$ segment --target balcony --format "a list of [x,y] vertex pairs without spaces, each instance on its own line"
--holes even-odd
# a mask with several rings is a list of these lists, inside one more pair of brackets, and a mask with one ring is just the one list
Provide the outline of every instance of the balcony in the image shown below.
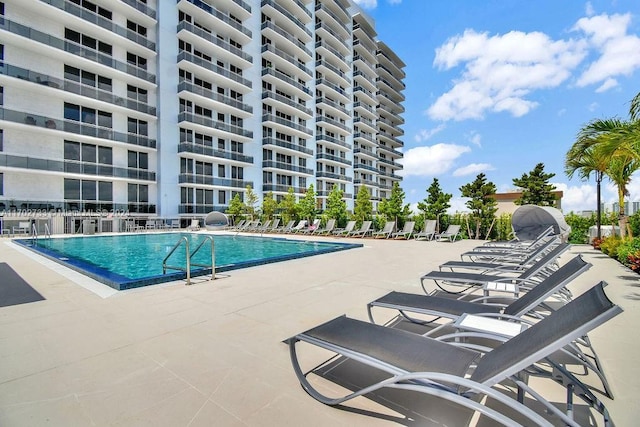
[[263,146],[268,146],[270,145],[288,149],[309,155],[313,155],[313,151],[305,146],[304,146],[287,141],[279,139],[269,137],[265,137],[262,141]]
[[326,142],[330,143],[346,148],[350,150],[352,148],[351,144],[331,136],[323,134],[320,134],[315,137],[316,142]]
[[177,62],[185,60],[208,70],[214,73],[227,78],[248,88],[252,87],[252,82],[244,78],[239,74],[230,71],[211,62],[186,51],[181,51],[177,58]]
[[[281,50],[270,44],[264,44],[261,49],[262,53],[270,52],[277,57],[285,61],[292,66],[301,71],[310,77],[312,76],[312,72],[303,64],[299,62],[296,58],[289,54]],[[274,60],[276,59],[272,57]]]
[[375,173],[373,174],[377,174],[379,173],[379,169],[373,166],[365,164],[359,163],[355,163],[354,166],[354,170],[365,170]]
[[267,29],[271,30],[293,44],[299,49],[307,55],[309,60],[311,59],[313,55],[309,49],[305,45],[305,44],[277,25],[270,21],[266,21],[262,23],[261,28],[263,30]]
[[178,118],[178,122],[188,122],[198,124],[210,128],[222,131],[249,138],[253,138],[253,132],[238,126],[229,124],[215,120],[210,117],[184,111],[179,113]]
[[324,97],[319,97],[321,98],[316,98],[316,104],[323,104],[327,105],[336,110],[342,113],[344,116],[349,117],[351,116],[350,112],[346,109],[346,106],[340,104],[328,98]]
[[279,102],[291,107],[300,112],[301,112],[310,117],[313,115],[313,111],[305,106],[303,103],[297,102],[292,99],[288,98],[284,96],[271,91],[264,90],[262,94],[262,100],[269,99],[273,99]]
[[124,27],[117,25],[112,21],[101,16],[87,9],[81,7],[67,0],[40,0],[40,1],[84,20],[125,38],[135,43],[153,51],[155,53],[157,45],[146,37]]
[[340,19],[335,13],[322,3],[318,3],[315,8],[316,14],[321,16],[323,13],[332,18],[335,24],[345,33],[341,36],[344,38],[348,37],[350,33],[348,28],[346,24],[340,20]]
[[253,181],[247,181],[235,179],[218,178],[210,176],[181,173],[178,178],[178,182],[181,184],[194,184],[214,186],[238,188],[244,189],[249,184],[253,189]]
[[315,62],[316,69],[320,69],[321,72],[323,68],[325,68],[330,71],[350,85],[352,80],[341,70],[339,68],[324,60],[319,60]]
[[39,73],[5,63],[0,69],[0,74],[6,75],[37,84],[47,86],[54,89],[76,94],[133,110],[155,116],[156,114],[156,108],[144,103],[132,99],[119,97],[110,92],[69,80],[62,80],[45,74]]
[[272,122],[286,127],[292,129],[296,130],[306,135],[311,136],[313,133],[313,131],[306,127],[296,123],[290,120],[285,119],[272,114],[262,114],[262,120],[263,124],[266,122]]
[[250,106],[227,96],[222,95],[187,81],[183,80],[178,85],[178,92],[187,91],[211,100],[222,103],[233,108],[252,114],[254,109]]
[[61,131],[108,140],[110,141],[119,142],[156,149],[156,140],[143,135],[118,132],[113,129],[75,121],[63,119],[58,119],[22,112],[0,108],[0,120],[40,127],[56,131]]
[[156,76],[143,69],[133,65],[113,59],[111,56],[86,47],[73,42],[55,37],[7,19],[0,19],[0,29],[10,32],[17,35],[48,46],[86,59],[139,78],[155,84],[156,80]]
[[201,204],[185,203],[187,204],[178,204],[178,214],[207,214],[213,211],[224,212],[228,209],[228,205]]
[[139,180],[155,182],[157,173],[142,169],[115,167],[111,165],[98,164],[94,163],[65,160],[53,160],[22,156],[11,155],[0,153],[0,167],[4,167],[53,172],[72,174],[79,174],[106,177],[121,178],[129,180]]
[[273,0],[261,0],[261,7],[269,6],[271,7],[286,17],[288,21],[292,22],[296,27],[306,34],[307,34],[310,39],[312,36],[311,31],[306,28],[305,24],[290,12]]
[[178,146],[178,153],[192,153],[212,157],[246,163],[253,164],[254,158],[240,153],[216,149],[212,147],[206,146],[185,141],[181,141]]
[[352,178],[345,175],[337,174],[329,172],[318,171],[317,173],[316,171],[316,178],[323,178],[341,181],[351,182],[353,180]]
[[[230,18],[227,14],[222,13],[210,5],[200,0],[183,0],[190,3],[204,11],[238,31],[250,38],[252,37],[252,32],[246,28],[240,23],[235,20]],[[244,9],[249,11],[252,9],[247,5]],[[178,4],[182,0],[178,0]]]
[[317,116],[316,119],[316,123],[325,123],[331,126],[336,127],[345,131],[350,132],[350,128],[346,126],[346,124],[337,120],[332,119],[325,116]]
[[314,171],[308,168],[299,166],[293,164],[281,162],[270,160],[265,160],[261,163],[263,168],[270,168],[298,173],[306,175],[313,175]]
[[327,160],[350,166],[352,165],[352,161],[347,159],[343,157],[333,155],[325,153],[320,153],[316,154],[316,159],[319,160]]
[[208,42],[223,49],[244,60],[252,64],[253,59],[251,55],[248,54],[241,49],[230,44],[218,38],[198,27],[186,21],[181,21],[178,25],[177,32],[184,30],[188,31]]
[[122,2],[145,14],[150,17],[154,19],[156,19],[156,11],[148,6],[147,5],[147,4],[139,0],[122,0]]
[[289,188],[293,188],[295,194],[302,194],[306,193],[307,189],[299,187],[294,187],[290,185],[263,183],[262,189],[263,193],[271,191],[272,192],[287,193],[289,190]]
[[279,71],[272,68],[267,67],[262,69],[262,76],[272,76],[292,86],[308,96],[312,96],[311,90],[304,85],[300,83],[283,73]]

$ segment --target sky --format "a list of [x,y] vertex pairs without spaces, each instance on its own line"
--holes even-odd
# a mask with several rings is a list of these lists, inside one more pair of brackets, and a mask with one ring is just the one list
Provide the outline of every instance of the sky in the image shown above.
[[[628,120],[630,101],[640,90],[640,0],[578,1],[536,0],[457,0],[439,1],[417,0],[355,0],[374,20],[377,34],[406,64],[405,112],[402,183],[406,202],[413,206],[427,197],[427,189],[436,177],[444,191],[453,195],[451,211],[466,211],[459,189],[482,173],[502,192],[514,190],[513,179],[529,173],[539,163],[543,163],[545,172],[556,174],[549,181],[563,192],[562,208],[565,213],[596,209],[595,180],[581,181],[577,176],[569,180],[564,171],[564,159],[579,130],[591,120],[616,117]],[[603,203],[611,203],[617,200],[616,188],[605,179],[602,190]],[[640,202],[640,174],[635,174],[629,186],[631,200]]]

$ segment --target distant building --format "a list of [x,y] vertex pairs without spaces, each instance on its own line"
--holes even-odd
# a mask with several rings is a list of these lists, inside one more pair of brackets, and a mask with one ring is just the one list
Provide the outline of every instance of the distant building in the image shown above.
[[[497,201],[497,210],[496,214],[499,215],[506,213],[513,213],[519,206],[514,202],[522,196],[522,191],[511,191],[503,193],[496,193],[494,197]],[[554,207],[561,209],[561,200],[563,196],[563,192],[558,190],[551,192],[555,195],[556,201]]]

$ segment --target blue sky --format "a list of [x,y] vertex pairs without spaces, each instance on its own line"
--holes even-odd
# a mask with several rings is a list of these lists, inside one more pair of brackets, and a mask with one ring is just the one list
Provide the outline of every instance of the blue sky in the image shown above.
[[[460,0],[442,1],[412,0],[355,0],[375,20],[378,37],[391,47],[406,64],[405,118],[403,187],[407,202],[414,204],[428,196],[426,190],[436,176],[444,191],[453,194],[453,210],[465,210],[459,189],[483,171],[501,192],[515,189],[511,180],[531,171],[537,163],[544,162],[546,171],[557,174],[550,181],[564,192],[563,212],[595,209],[595,181],[584,182],[575,177],[570,181],[564,173],[564,157],[580,128],[592,119],[613,117],[628,118],[629,102],[640,90],[640,0],[589,1]],[[640,200],[640,173],[630,184],[631,200]],[[605,182],[602,200],[609,203],[616,200],[615,188]]]

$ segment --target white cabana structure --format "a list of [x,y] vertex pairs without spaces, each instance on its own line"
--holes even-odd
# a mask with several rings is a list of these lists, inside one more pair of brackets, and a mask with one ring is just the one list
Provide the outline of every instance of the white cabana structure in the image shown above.
[[207,230],[219,230],[224,228],[229,225],[229,221],[227,216],[223,213],[215,211],[211,211],[205,218],[204,222]]
[[565,221],[563,213],[558,209],[546,206],[528,205],[523,205],[516,209],[512,216],[512,227],[517,238],[522,241],[530,240],[534,239],[548,227],[553,226],[555,235],[560,235],[563,241],[567,241],[571,228]]

